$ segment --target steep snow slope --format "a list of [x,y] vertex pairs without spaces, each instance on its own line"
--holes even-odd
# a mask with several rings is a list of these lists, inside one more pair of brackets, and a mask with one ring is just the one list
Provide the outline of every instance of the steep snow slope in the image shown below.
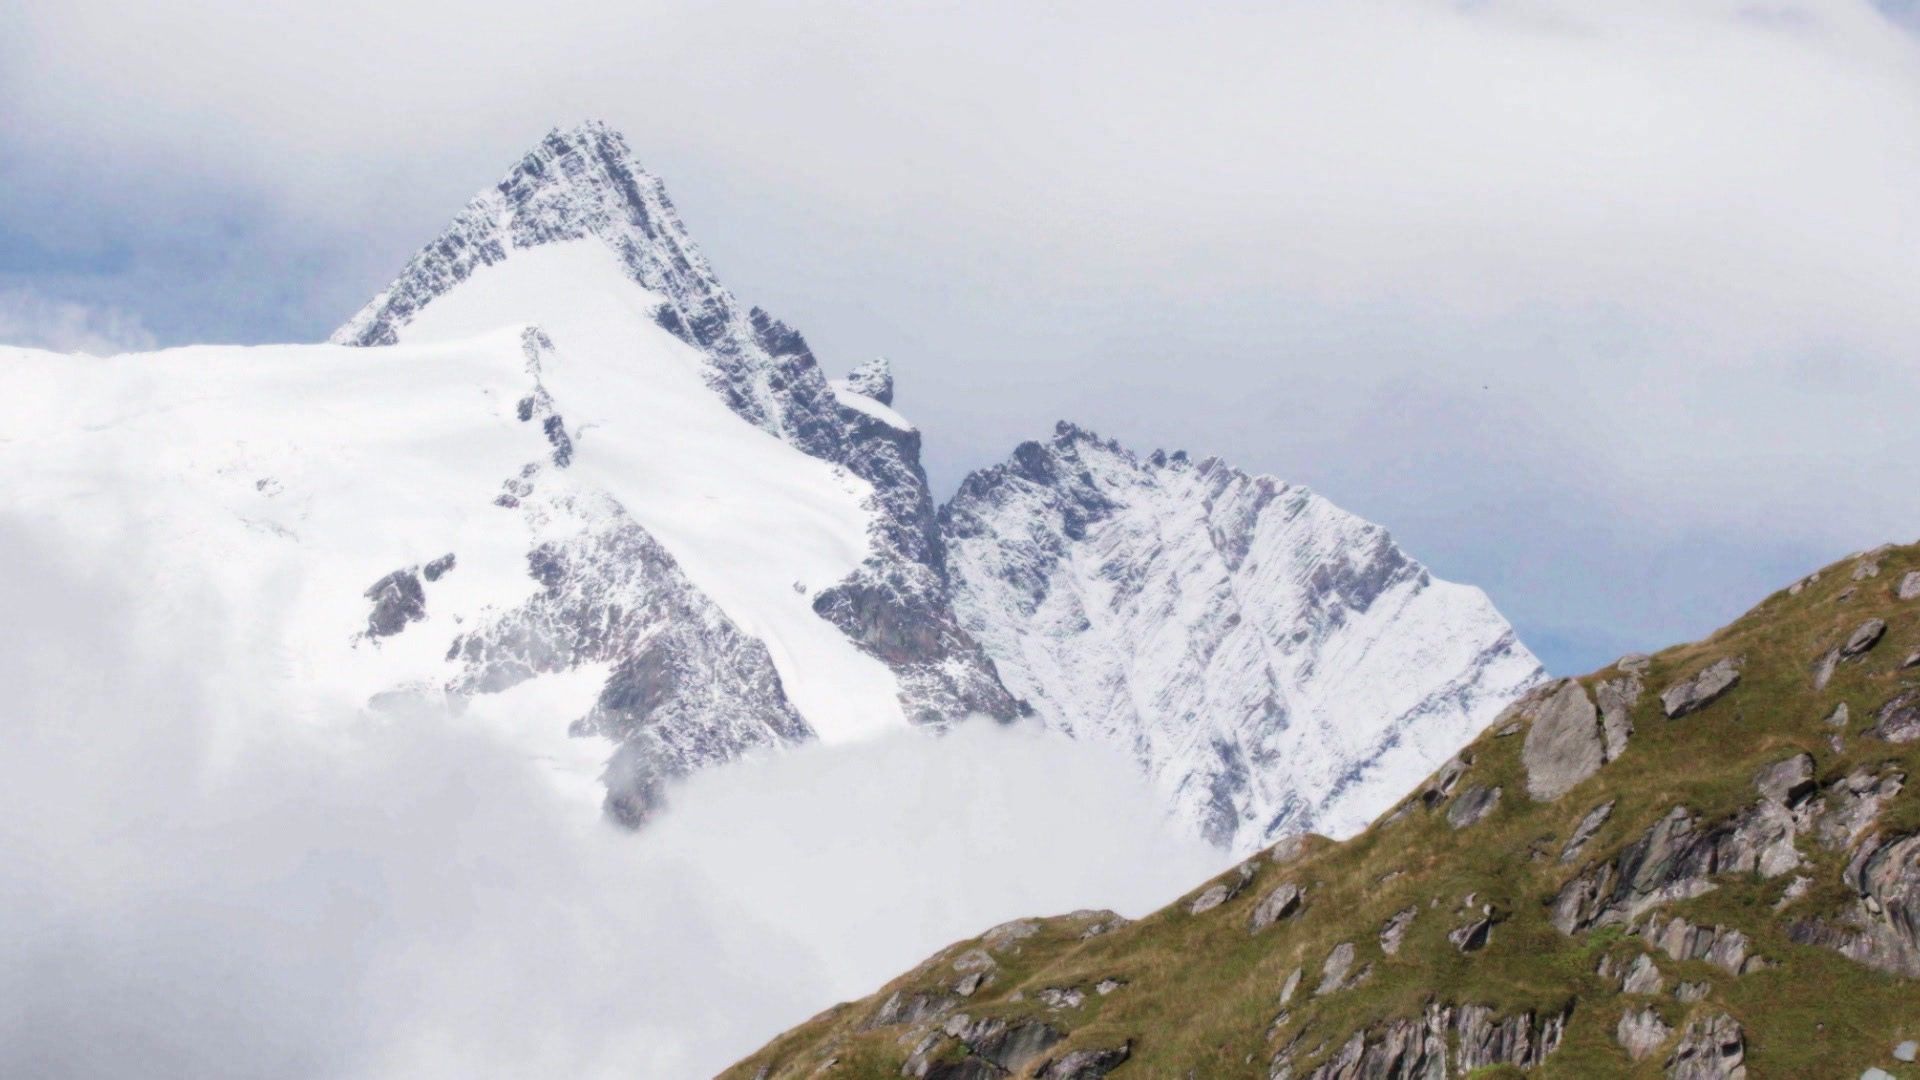
[[397,332],[401,344],[459,340],[502,323],[537,323],[562,361],[544,363],[541,377],[574,447],[574,473],[615,499],[743,633],[761,640],[771,652],[787,696],[823,739],[854,737],[904,724],[892,673],[811,608],[812,595],[853,573],[867,555],[871,486],[845,469],[806,455],[740,420],[701,380],[706,357],[660,328],[651,316],[660,298],[633,285],[604,244],[583,240],[544,245],[480,270]]
[[[538,285],[522,267],[530,255],[554,246],[591,246],[609,255],[651,324],[698,351],[700,379],[737,417],[813,457],[842,466],[870,484],[867,556],[838,581],[807,581],[814,609],[894,672],[901,708],[917,723],[942,723],[976,712],[1010,719],[1018,710],[977,645],[958,627],[948,600],[934,506],[920,465],[920,433],[890,409],[891,380],[883,365],[867,365],[839,390],[831,386],[801,335],[762,310],[743,306],[717,279],[680,221],[662,183],[639,165],[619,133],[593,122],[552,132],[496,185],[476,196],[440,237],[419,251],[392,284],[333,336],[337,343],[376,346],[418,338],[419,325],[448,325],[439,312],[453,303],[469,314],[455,321],[477,328],[490,311],[469,296],[473,282],[511,271],[513,281]],[[519,295],[495,283],[487,291],[525,321],[543,326],[568,313],[565,295],[553,289]]]
[[1183,453],[1140,461],[1116,444],[1062,423],[1051,443],[1024,443],[1008,463],[970,476],[943,512],[956,605],[964,624],[989,650],[1008,686],[1052,722],[1079,736],[1114,743],[1135,754],[1183,818],[1216,842],[1244,852],[1286,831],[1313,830],[1338,836],[1355,832],[1488,722],[1514,695],[1542,678],[1542,669],[1479,590],[1435,580],[1377,528],[1303,489],[1237,471],[1214,459],[1192,464]]
[[[596,289],[609,260],[593,247],[555,247],[526,262],[527,281],[475,279],[474,303],[512,318],[506,299],[489,291],[547,288],[566,293],[580,352],[568,352],[539,330],[510,325],[479,336],[370,350],[325,346],[191,348],[106,359],[6,350],[11,392],[0,405],[1,454],[14,510],[54,536],[85,566],[137,562],[151,585],[145,619],[163,634],[168,610],[224,611],[234,626],[230,655],[206,658],[209,669],[281,691],[290,708],[329,713],[342,705],[404,708],[411,697],[513,692],[528,709],[517,720],[542,755],[579,764],[581,754],[556,745],[570,727],[617,747],[610,806],[631,820],[646,816],[661,777],[815,734],[844,739],[903,724],[891,673],[816,615],[794,585],[840,579],[866,555],[868,485],[737,420],[698,379],[701,356],[631,309],[630,288]],[[449,304],[442,330],[460,321],[461,305]]]

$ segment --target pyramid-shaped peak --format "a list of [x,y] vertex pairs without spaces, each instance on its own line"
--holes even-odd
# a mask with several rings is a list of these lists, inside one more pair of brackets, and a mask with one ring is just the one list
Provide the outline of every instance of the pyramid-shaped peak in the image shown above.
[[661,324],[696,347],[738,346],[751,339],[747,316],[719,283],[679,219],[661,180],[639,164],[623,136],[605,121],[593,120],[551,130],[491,188],[478,193],[440,236],[417,253],[391,285],[331,337],[336,344],[389,345],[421,309],[457,287],[479,269],[505,261],[516,251],[553,243],[592,239],[608,246],[634,282],[665,300]]

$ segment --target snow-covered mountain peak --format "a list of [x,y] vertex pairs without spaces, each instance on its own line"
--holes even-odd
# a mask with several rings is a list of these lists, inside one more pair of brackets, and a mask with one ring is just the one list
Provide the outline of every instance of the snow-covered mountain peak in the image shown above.
[[[686,522],[640,521],[695,578],[754,633],[770,629],[753,612],[785,611],[798,601],[813,625],[772,636],[773,655],[791,692],[807,680],[781,643],[826,634],[892,670],[896,698],[887,709],[918,722],[946,722],[978,711],[1009,718],[1018,710],[973,642],[956,626],[946,596],[943,557],[914,425],[891,408],[892,375],[884,360],[863,365],[839,385],[831,384],[800,334],[760,309],[746,306],[721,284],[680,220],[661,180],[640,165],[623,137],[601,122],[551,132],[408,262],[394,282],[334,335],[336,343],[370,346],[456,340],[507,322],[539,326],[573,363],[611,378],[678,386],[684,374],[705,388],[684,414],[636,413],[614,423],[648,425],[667,440],[671,490],[705,486],[722,502],[760,486],[750,475],[726,480],[724,468],[763,456],[764,448],[729,447],[760,432],[865,484],[866,525],[850,572],[842,578],[792,577],[748,604],[723,602],[750,576],[785,564],[777,558],[726,581],[700,580],[709,544],[677,545]],[[765,543],[806,544],[817,521],[765,531]],[[669,437],[710,407],[743,423],[700,423],[700,436]],[[692,521],[717,521],[711,504],[680,502],[675,512]],[[822,735],[833,725],[796,701]],[[643,357],[677,357],[680,366],[637,363]],[[842,551],[847,539],[834,532],[820,544]],[[838,509],[818,518],[841,521]]]
[[1308,829],[1339,835],[1359,829],[1397,792],[1424,775],[1544,673],[1480,590],[1436,580],[1382,530],[1306,489],[1177,451],[1138,457],[1115,441],[1062,421],[1049,440],[1023,443],[1008,461],[971,475],[942,512],[956,612],[993,659],[1004,682],[1050,722],[1080,737],[1108,741],[1136,755],[1183,819],[1222,846],[1246,851],[1283,833]]

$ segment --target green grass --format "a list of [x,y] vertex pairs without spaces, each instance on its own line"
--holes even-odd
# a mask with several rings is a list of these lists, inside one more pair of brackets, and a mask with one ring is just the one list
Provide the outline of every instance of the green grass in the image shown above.
[[[1440,807],[1379,823],[1345,843],[1319,842],[1286,867],[1255,858],[1256,876],[1234,900],[1196,918],[1181,901],[1117,931],[1083,941],[1084,917],[1043,920],[1041,933],[1000,956],[997,978],[959,1008],[971,1015],[1046,1019],[1071,1034],[1057,1050],[1134,1044],[1119,1077],[1264,1077],[1275,1049],[1305,1029],[1295,1071],[1302,1076],[1356,1030],[1384,1019],[1415,1016],[1432,1000],[1548,1013],[1574,1002],[1565,1041],[1537,1074],[1550,1077],[1661,1076],[1666,1052],[1632,1067],[1613,1040],[1622,1007],[1646,1002],[1619,994],[1594,974],[1602,954],[1629,959],[1645,948],[1615,927],[1568,938],[1547,923],[1547,904],[1567,880],[1592,861],[1610,857],[1677,804],[1710,824],[1753,803],[1756,771],[1797,751],[1813,754],[1822,784],[1864,765],[1894,764],[1911,779],[1879,819],[1882,831],[1920,829],[1920,745],[1892,746],[1863,737],[1875,709],[1901,686],[1920,682],[1920,670],[1897,669],[1920,644],[1920,602],[1899,603],[1891,593],[1901,574],[1920,567],[1920,547],[1885,552],[1879,576],[1854,583],[1849,561],[1830,567],[1797,596],[1783,590],[1705,641],[1667,649],[1653,658],[1626,753],[1554,803],[1535,804],[1526,796],[1520,736],[1481,735],[1468,749],[1475,761],[1455,790],[1477,783],[1505,789],[1498,808],[1478,825],[1456,832]],[[1813,889],[1784,915],[1771,908],[1788,879],[1724,878],[1713,892],[1661,911],[1739,928],[1777,968],[1736,978],[1704,963],[1655,958],[1668,982],[1655,1006],[1677,1030],[1694,1009],[1725,1009],[1746,1028],[1748,1072],[1755,1078],[1856,1076],[1870,1064],[1914,1078],[1920,1071],[1890,1060],[1898,1040],[1920,1037],[1920,985],[1866,969],[1826,950],[1794,945],[1784,932],[1790,916],[1838,911],[1848,898],[1838,879],[1846,857],[1802,839]],[[859,1027],[895,989],[937,990],[956,981],[950,961],[977,940],[950,947],[866,1000],[828,1010],[734,1067],[728,1076],[811,1077],[831,1058],[830,1077],[895,1076],[923,1029]],[[1746,658],[1740,685],[1705,710],[1670,722],[1659,712],[1658,691],[1725,655]],[[1812,689],[1810,662],[1870,615],[1888,620],[1887,636],[1863,660],[1843,665],[1823,692]],[[1457,908],[1470,892],[1505,916],[1485,950],[1463,956],[1445,938],[1468,914]],[[1323,997],[1312,996],[1325,955],[1345,940],[1374,971],[1365,985]],[[1248,914],[1265,894],[1286,880],[1308,888],[1303,911],[1257,936],[1247,933]],[[1571,866],[1558,863],[1560,846],[1581,816],[1610,797],[1616,810]],[[1376,934],[1388,917],[1410,905],[1419,909],[1397,956],[1383,955]],[[1270,1039],[1281,984],[1296,966],[1307,969],[1287,1023]],[[1050,986],[1078,986],[1088,997],[1074,1010],[1051,1012],[1034,995]],[[1841,700],[1852,712],[1841,749],[1830,747],[1824,717]],[[1706,1001],[1683,1006],[1671,994],[1682,979],[1711,985]],[[1104,977],[1129,985],[1105,997],[1091,990]],[[1589,688],[1615,671],[1582,678]],[[1482,1069],[1474,1077],[1518,1074]]]

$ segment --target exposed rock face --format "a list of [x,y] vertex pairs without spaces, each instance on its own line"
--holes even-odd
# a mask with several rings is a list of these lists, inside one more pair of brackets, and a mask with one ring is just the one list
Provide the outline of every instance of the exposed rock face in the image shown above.
[[1788,931],[1795,942],[1827,946],[1864,965],[1912,978],[1920,978],[1920,833],[1899,837],[1873,837],[1861,844],[1843,872],[1843,881],[1854,891],[1855,899],[1841,926],[1814,919],[1795,922]]
[[1733,975],[1741,975],[1764,966],[1764,962],[1750,955],[1750,941],[1742,931],[1724,926],[1702,927],[1675,916],[1665,922],[1655,919],[1642,932],[1643,939],[1675,961],[1699,960],[1713,965]]
[[[1603,681],[1596,686],[1595,693],[1601,716],[1601,724],[1606,760],[1610,762],[1619,758],[1624,752],[1634,731],[1630,713],[1644,690],[1640,675],[1646,666],[1643,662],[1638,669],[1616,678]],[[1630,658],[1622,664],[1633,662]]]
[[1449,824],[1456,829],[1462,829],[1478,823],[1497,807],[1501,797],[1501,788],[1488,788],[1476,785],[1462,792],[1448,808],[1447,817]]
[[1436,581],[1382,532],[1306,490],[1179,453],[1139,459],[1118,445],[1063,423],[1050,441],[1022,444],[1007,463],[971,475],[940,514],[961,624],[983,644],[1009,688],[1053,724],[1079,737],[1106,741],[1134,753],[1183,818],[1205,836],[1236,851],[1251,851],[1282,833],[1310,829],[1337,836],[1356,831],[1541,676],[1540,668],[1478,591]]
[[1823,795],[1816,821],[1817,837],[1828,850],[1842,850],[1850,848],[1868,831],[1884,806],[1902,790],[1906,776],[1896,770],[1875,771],[1863,766],[1855,769],[1845,777],[1829,786]]
[[1610,817],[1617,800],[1609,799],[1586,814],[1576,825],[1562,851],[1559,860],[1562,864],[1574,861],[1586,845]]
[[1065,1038],[1065,1033],[1048,1023],[1037,1021],[1014,1023],[999,1018],[974,1019],[963,1013],[950,1016],[944,1024],[943,1033],[964,1045],[967,1055],[957,1061],[931,1065],[929,1059],[943,1044],[937,1036],[929,1037],[909,1060],[906,1071],[908,1075],[924,1077],[928,1080],[959,1080],[963,1078],[998,1078],[1017,1072]]
[[[1471,1005],[1459,1007],[1431,1002],[1420,1017],[1387,1020],[1354,1033],[1335,1054],[1307,1076],[1307,1080],[1437,1080],[1442,1077],[1467,1075],[1476,1069],[1506,1065],[1525,1070],[1539,1066],[1560,1045],[1569,1011],[1539,1019],[1528,1013],[1499,1018],[1487,1006]],[[1268,1075],[1292,1080],[1294,1072],[1291,1059],[1297,1048],[1291,1043],[1278,1052]],[[1458,1043],[1457,1053],[1449,1054],[1450,1033]]]
[[425,618],[425,593],[417,570],[410,568],[392,572],[370,586],[363,595],[374,603],[368,619],[366,634],[370,639],[399,634],[408,624]]
[[1885,620],[1874,618],[1864,622],[1853,631],[1839,649],[1842,659],[1853,659],[1862,656],[1879,643],[1886,631]]
[[1797,804],[1813,791],[1815,784],[1815,769],[1812,755],[1801,753],[1783,760],[1762,770],[1754,779],[1754,786],[1764,798],[1776,803],[1791,805]]
[[890,364],[885,358],[875,358],[853,369],[846,378],[835,385],[836,389],[842,389],[867,397],[884,405],[891,405],[893,400],[894,382]]
[[1553,801],[1599,770],[1606,760],[1606,742],[1600,727],[1598,711],[1584,687],[1576,679],[1566,679],[1530,709],[1532,721],[1523,745],[1522,759],[1527,771],[1528,794],[1537,801]]
[[1356,954],[1355,946],[1350,942],[1341,942],[1332,949],[1323,963],[1320,982],[1314,992],[1318,996],[1344,989],[1349,983],[1348,977],[1352,969]]
[[1461,1007],[1456,1023],[1459,1040],[1458,1070],[1464,1074],[1478,1068],[1507,1065],[1527,1070],[1538,1066],[1560,1045],[1572,1007],[1571,1003],[1560,1012],[1537,1018],[1531,1013],[1519,1013],[1497,1020],[1491,1007],[1471,1005]]
[[609,498],[561,493],[549,497],[543,490],[529,490],[518,508],[542,539],[528,555],[528,574],[541,586],[532,596],[457,637],[448,653],[462,671],[451,687],[461,693],[490,693],[506,690],[534,676],[592,662],[609,662],[613,668],[592,710],[574,722],[577,729],[607,736],[621,744],[607,770],[607,808],[618,820],[639,825],[658,809],[662,786],[668,779],[755,749],[809,740],[812,730],[788,702],[765,644],[743,632],[685,578],[674,559]]
[[1257,933],[1282,920],[1297,914],[1301,907],[1305,894],[1295,883],[1287,882],[1278,886],[1268,893],[1253,910],[1249,922],[1250,932]]
[[1226,880],[1215,884],[1202,891],[1189,905],[1189,914],[1199,915],[1218,907],[1239,894],[1250,879],[1252,875],[1250,866],[1242,866],[1239,871],[1232,875]]
[[1418,912],[1418,908],[1410,906],[1392,915],[1382,927],[1379,936],[1381,949],[1387,956],[1397,954],[1412,923]]
[[1670,719],[1675,719],[1706,707],[1737,685],[1740,677],[1740,660],[1732,658],[1724,658],[1711,664],[1691,677],[1669,687],[1660,694],[1664,713]]
[[1903,576],[1896,590],[1896,596],[1902,601],[1920,599],[1920,571],[1911,571]]
[[1642,954],[1633,961],[1625,974],[1621,986],[1623,992],[1635,994],[1656,995],[1661,992],[1665,984],[1664,978],[1658,967],[1649,956]]
[[1485,947],[1490,939],[1491,931],[1498,920],[1489,908],[1479,915],[1448,933],[1448,940],[1463,953],[1477,951]]
[[1127,1043],[1117,1047],[1101,1049],[1085,1049],[1072,1051],[1046,1064],[1036,1074],[1040,1080],[1095,1080],[1108,1074],[1126,1062],[1131,1054],[1131,1044]]
[[1678,1045],[1667,1063],[1668,1080],[1744,1080],[1747,1074],[1744,1064],[1744,1033],[1740,1024],[1725,1013],[1697,1015],[1689,1022]]
[[1765,801],[1730,820],[1711,826],[1702,826],[1691,811],[1677,806],[1611,861],[1587,868],[1563,886],[1552,904],[1551,921],[1566,934],[1598,926],[1622,925],[1657,905],[1696,896],[1715,888],[1711,878],[1724,873],[1751,872],[1771,877],[1799,866],[1799,857],[1792,844],[1798,825],[1787,809]]
[[1673,1029],[1663,1021],[1656,1009],[1649,1005],[1637,1011],[1624,1010],[1616,1029],[1616,1040],[1631,1060],[1637,1062],[1653,1056],[1672,1035]]
[[[883,361],[861,366],[847,383],[879,405],[865,408],[841,400],[800,335],[759,308],[743,306],[720,282],[685,230],[660,180],[640,167],[620,134],[599,122],[552,132],[496,185],[475,197],[439,239],[420,250],[391,285],[332,336],[337,345],[393,345],[402,328],[481,269],[507,261],[519,251],[571,241],[595,241],[610,250],[631,281],[655,302],[654,322],[705,356],[704,380],[734,413],[807,454],[840,465],[872,485],[869,558],[849,579],[816,595],[815,609],[894,670],[899,681],[901,709],[915,723],[945,723],[976,712],[1008,720],[1020,712],[979,647],[955,619],[947,592],[945,554],[920,459],[920,435],[883,407],[892,397],[891,375]],[[558,415],[543,415],[556,466],[567,466],[575,452],[572,439]],[[523,420],[538,412],[535,398],[522,403]],[[520,497],[509,491],[500,501],[510,507]]]

